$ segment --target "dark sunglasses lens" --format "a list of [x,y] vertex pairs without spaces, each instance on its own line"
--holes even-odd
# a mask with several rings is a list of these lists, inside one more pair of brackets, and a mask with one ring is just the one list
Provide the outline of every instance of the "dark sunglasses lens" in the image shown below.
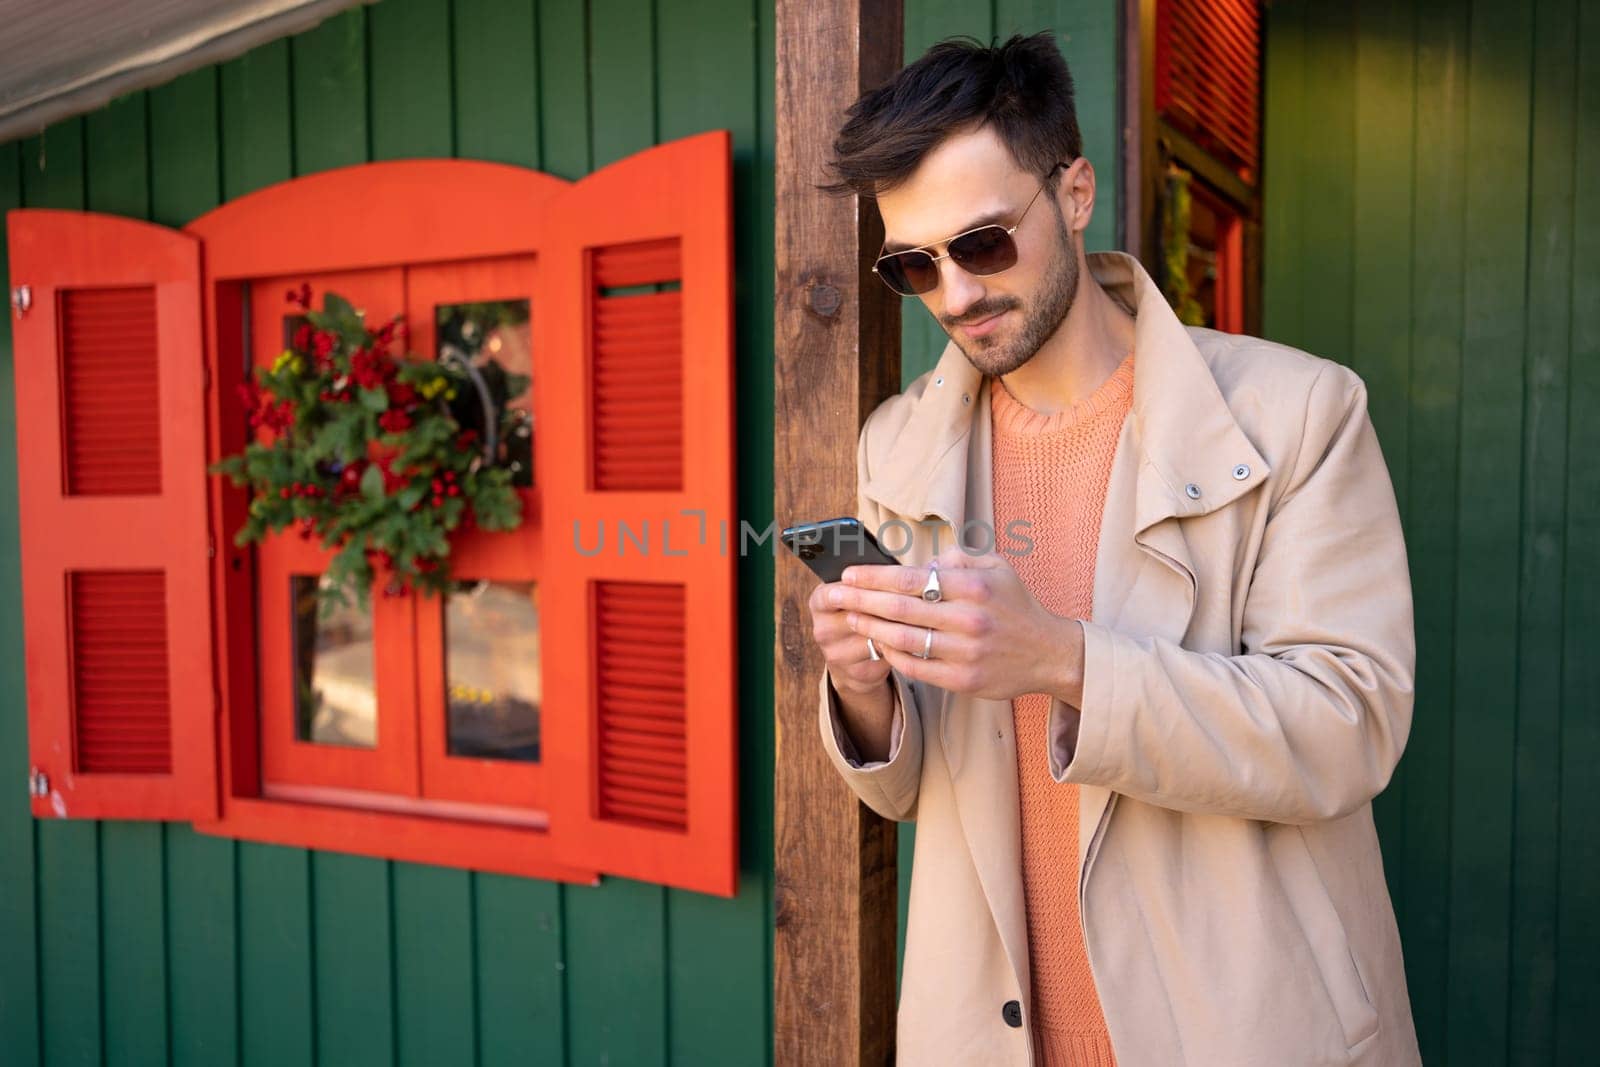
[[891,288],[904,295],[915,295],[929,291],[937,286],[939,277],[936,263],[927,253],[917,251],[886,255],[877,264],[879,274]]
[[1009,268],[1017,262],[1017,249],[1011,236],[1002,226],[991,226],[965,234],[951,241],[948,246],[950,257],[964,270],[975,275],[989,275]]

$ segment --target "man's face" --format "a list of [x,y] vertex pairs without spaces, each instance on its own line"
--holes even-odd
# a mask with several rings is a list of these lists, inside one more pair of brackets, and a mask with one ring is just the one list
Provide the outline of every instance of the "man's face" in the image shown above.
[[[1043,192],[1012,236],[1019,250],[1016,265],[988,277],[971,275],[948,258],[939,260],[940,285],[919,297],[980,373],[1004,376],[1027,362],[1061,325],[1070,310],[1079,284],[1078,232],[1087,221],[1087,212],[1075,210],[1070,227],[1056,197],[1064,198],[1086,160],[1058,170],[1058,193]],[[931,152],[907,181],[877,197],[887,236],[886,252],[940,242],[932,255],[944,254],[943,240],[984,223],[992,213],[1002,226],[1014,226],[1041,185],[1041,177],[1020,170],[996,134],[987,126],[953,135]]]

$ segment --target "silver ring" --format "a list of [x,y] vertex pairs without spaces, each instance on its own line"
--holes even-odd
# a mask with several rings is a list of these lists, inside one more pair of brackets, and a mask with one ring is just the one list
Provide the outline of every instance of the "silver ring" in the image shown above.
[[942,598],[942,590],[938,575],[937,566],[934,562],[930,567],[930,573],[920,595],[926,602],[939,602]]
[[931,655],[931,647],[933,636],[933,632],[930,626],[926,631],[926,636],[923,650],[920,655],[920,658],[929,659]]
[[869,652],[870,659],[875,662],[882,658],[873,642],[872,638],[868,637],[866,641]]

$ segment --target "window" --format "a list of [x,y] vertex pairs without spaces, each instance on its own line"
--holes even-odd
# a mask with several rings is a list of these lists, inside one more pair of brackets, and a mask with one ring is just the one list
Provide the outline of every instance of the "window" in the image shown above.
[[[180,818],[228,836],[581,882],[609,872],[728,895],[736,883],[734,562],[714,524],[734,522],[729,138],[721,130],[650,149],[574,183],[514,167],[458,161],[409,161],[348,167],[262,189],[175,231],[82,213],[15,212],[12,219],[13,278],[46,298],[17,334],[38,433],[65,443],[25,498],[25,570],[61,576],[25,590],[30,661],[44,648],[47,670],[29,673],[36,814]],[[369,609],[319,613],[316,596],[329,552],[289,531],[249,551],[233,545],[246,493],[193,472],[242,446],[247,431],[233,394],[249,366],[274,359],[292,328],[282,294],[301,282],[346,295],[374,321],[403,314],[412,353],[481,363],[490,358],[533,379],[516,432],[493,447],[515,470],[524,524],[505,534],[462,528],[452,542],[452,586],[444,596],[371,597]],[[98,384],[73,366],[144,358],[156,371],[159,413],[104,429],[82,391]],[[712,537],[596,557],[578,551],[582,527],[697,528]],[[100,255],[109,232],[127,236],[115,264]],[[107,465],[108,448],[138,462]]]

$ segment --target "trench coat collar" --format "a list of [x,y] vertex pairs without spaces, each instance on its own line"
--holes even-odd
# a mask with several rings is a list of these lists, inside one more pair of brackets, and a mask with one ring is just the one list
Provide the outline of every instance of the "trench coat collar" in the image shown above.
[[[1169,517],[1194,517],[1216,510],[1261,483],[1268,466],[1239,427],[1195,342],[1137,258],[1119,251],[1087,253],[1086,260],[1093,279],[1136,317],[1134,382],[1130,416],[1141,459],[1137,465],[1136,534]],[[967,518],[991,520],[969,506],[969,492],[988,492],[969,485],[969,445],[980,425],[987,431],[988,383],[952,339],[946,346],[889,455],[863,487],[866,495],[894,513],[919,520],[937,516],[959,533]]]

